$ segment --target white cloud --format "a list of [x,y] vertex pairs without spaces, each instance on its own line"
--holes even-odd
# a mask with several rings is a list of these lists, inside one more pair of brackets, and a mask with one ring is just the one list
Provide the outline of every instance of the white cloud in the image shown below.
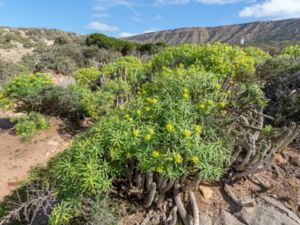
[[136,35],[135,33],[123,32],[118,35],[118,36],[122,38],[128,37]]
[[255,4],[251,6],[245,8],[239,12],[239,16],[242,17],[276,17],[285,18],[300,17],[300,0],[265,0],[264,2]]
[[171,5],[184,4],[190,3],[190,0],[156,0],[154,4],[154,5],[161,6],[171,4]]
[[108,25],[103,23],[97,22],[92,22],[88,24],[86,28],[88,29],[95,30],[102,32],[114,32],[119,31],[119,28],[117,27]]
[[137,15],[139,14],[135,11],[134,6],[136,6],[136,5],[133,0],[96,0],[94,6],[93,5],[93,10],[102,11],[107,11],[111,8],[119,6],[122,6],[127,8],[132,11],[135,15]]
[[155,28],[151,28],[142,32],[143,34],[148,33],[155,32],[158,30]]
[[[206,4],[227,4],[234,3],[242,1],[250,1],[248,0],[156,0],[155,3],[155,5],[161,6],[170,4],[172,5],[183,4],[187,4],[192,2],[196,2]],[[250,0],[252,1],[254,0]]]
[[196,2],[207,4],[228,4],[240,2],[242,0],[196,0]]

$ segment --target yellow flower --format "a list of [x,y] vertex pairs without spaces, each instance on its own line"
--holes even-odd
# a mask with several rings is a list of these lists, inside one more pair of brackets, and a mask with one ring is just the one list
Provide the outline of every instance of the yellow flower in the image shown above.
[[230,92],[232,91],[228,90],[224,93],[228,96],[232,93]]
[[221,85],[219,84],[215,84],[214,88],[218,90],[222,89],[221,88]]
[[174,158],[174,161],[177,163],[182,163],[183,161],[183,159],[181,155],[180,154],[176,154]]
[[158,102],[159,101],[155,98],[154,99],[153,97],[152,102],[155,106]]
[[226,103],[227,102],[223,101],[219,103],[219,105],[221,108],[225,108],[226,104]]
[[152,109],[149,107],[145,107],[145,111],[148,112]]
[[169,122],[168,124],[167,122],[166,129],[169,133],[170,133],[174,131],[174,128],[173,124]]
[[183,91],[183,93],[189,93],[188,89],[184,88]]
[[139,117],[141,114],[141,110],[136,110],[136,113]]
[[209,106],[212,106],[214,102],[212,100],[208,100],[207,103]]
[[192,156],[192,162],[195,164],[199,162],[199,158],[196,156]]
[[163,167],[161,166],[159,166],[156,168],[156,172],[161,174],[163,171]]
[[149,97],[147,97],[146,100],[147,102],[152,103],[152,99]]
[[204,110],[205,109],[205,105],[203,104],[199,104],[199,106],[198,106],[200,110]]
[[182,97],[185,99],[189,99],[189,95],[190,97],[189,93],[182,93]]
[[154,133],[154,129],[152,128],[148,128],[148,130],[149,134],[153,135]]
[[134,129],[136,130],[133,130],[133,133],[134,137],[138,137],[140,135],[140,131],[138,129]]
[[147,141],[150,141],[152,139],[152,135],[150,134],[146,134],[144,138],[146,142]]
[[190,137],[192,133],[191,131],[186,129],[186,130],[183,131],[183,136],[186,138]]
[[202,127],[199,125],[195,125],[195,127],[194,128],[197,133],[201,133],[202,131]]
[[156,150],[152,151],[152,155],[151,153],[152,157],[157,158],[160,156],[160,152]]

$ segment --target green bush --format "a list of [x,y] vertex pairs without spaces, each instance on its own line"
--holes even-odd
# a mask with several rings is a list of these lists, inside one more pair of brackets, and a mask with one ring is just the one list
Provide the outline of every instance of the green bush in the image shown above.
[[73,76],[78,84],[84,86],[86,86],[92,82],[94,82],[95,84],[96,79],[100,76],[100,72],[98,68],[92,67],[88,68],[81,68],[74,72],[73,75]]
[[300,68],[300,63],[298,59],[289,57],[290,56],[279,56],[281,57],[276,57],[268,59],[264,64],[258,66],[256,71],[256,75],[257,77],[266,81],[270,81],[276,79],[282,74],[291,74],[299,70]]
[[39,93],[42,89],[54,86],[53,82],[49,75],[40,73],[33,74],[21,73],[13,79],[8,81],[3,84],[3,93],[4,97],[12,99],[18,104],[18,107],[23,108],[28,108],[30,103],[30,97]]
[[248,55],[254,58],[255,62],[257,66],[262,65],[269,59],[271,58],[270,54],[259,48],[255,47],[247,47],[242,50]]
[[14,122],[18,122],[17,123],[15,126],[16,134],[21,136],[23,138],[21,139],[27,140],[33,137],[35,133],[39,130],[44,130],[49,128],[49,124],[44,116],[40,114],[35,112],[32,112],[25,116],[22,116],[13,120]]
[[123,79],[127,81],[128,83],[133,85],[141,83],[146,77],[143,63],[137,58],[130,56],[124,56],[126,57],[121,57],[114,62],[111,63],[106,65],[102,68],[101,69],[101,73],[110,79],[118,78],[118,77]]
[[173,47],[169,47],[164,50],[156,55],[151,62],[152,70],[156,71],[160,71],[164,67],[168,67],[173,68],[177,67],[182,64],[184,67],[188,67],[192,65],[196,65],[201,67],[203,71],[212,72],[223,76],[227,76],[246,77],[254,73],[254,68],[255,62],[253,58],[245,53],[241,48],[219,43],[212,44],[214,45],[209,44],[201,45],[187,45],[189,44]]
[[295,46],[290,46],[282,50],[281,54],[279,55],[288,56],[294,58],[300,57],[300,45],[293,45]]

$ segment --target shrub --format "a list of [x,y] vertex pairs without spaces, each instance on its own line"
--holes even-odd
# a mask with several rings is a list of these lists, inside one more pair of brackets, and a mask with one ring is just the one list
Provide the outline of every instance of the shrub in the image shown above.
[[295,46],[290,46],[282,50],[282,51],[280,55],[286,55],[290,57],[295,58],[300,57],[300,45],[293,45]]
[[73,75],[73,76],[78,84],[84,86],[86,86],[92,82],[95,82],[98,77],[100,76],[100,72],[98,68],[92,67],[88,68],[81,68],[74,72]]
[[256,76],[266,81],[270,81],[276,79],[282,74],[291,74],[299,70],[300,68],[300,64],[299,60],[295,58],[291,58],[288,56],[279,56],[281,57],[276,57],[268,59],[264,64],[260,65],[258,65],[256,73]]
[[39,93],[42,89],[50,87],[53,87],[53,82],[49,75],[40,73],[32,74],[21,73],[13,79],[6,82],[3,86],[3,91],[4,97],[9,98],[15,100],[19,107],[23,108],[27,108],[30,104],[30,97]]
[[27,140],[31,138],[38,130],[44,130],[49,128],[49,125],[44,116],[40,114],[35,112],[32,112],[25,116],[22,116],[13,120],[13,121],[17,122],[16,127],[15,125],[16,134],[21,136],[23,138],[21,139]]
[[120,51],[127,45],[128,48],[132,48],[134,46],[129,44],[128,43],[128,42],[115,38],[111,38],[99,33],[95,33],[90,35],[86,38],[86,44],[89,46],[93,45],[97,45],[100,48],[110,49],[114,49]]
[[300,121],[300,93],[296,90],[300,90],[300,68],[298,68],[298,71],[292,73],[288,72],[283,72],[275,79],[269,82],[265,85],[264,90],[268,99],[270,99],[268,106],[266,109],[266,113],[274,117],[276,121],[273,121],[276,126],[285,125],[292,121],[299,123]]
[[106,76],[111,79],[117,78],[121,78],[125,80],[132,85],[140,83],[145,79],[145,73],[143,63],[138,59],[134,57],[130,56],[125,56],[127,57],[121,57],[114,62],[106,65],[101,69],[101,72]]
[[245,53],[241,48],[219,43],[212,44],[214,45],[209,44],[201,45],[187,45],[189,44],[173,47],[169,47],[164,50],[156,55],[151,62],[152,66],[152,70],[156,71],[160,71],[164,67],[169,67],[173,68],[179,66],[181,63],[184,67],[188,67],[192,65],[196,65],[201,67],[204,71],[216,73],[223,76],[229,76],[246,77],[254,73],[254,66],[255,62],[253,58]]
[[253,58],[254,58],[255,62],[257,66],[259,65],[263,65],[267,60],[271,58],[270,54],[259,48],[253,47],[245,47],[247,48],[243,48],[243,50],[245,53]]
[[0,58],[0,84],[1,84],[5,81],[9,79],[11,79],[15,76],[21,72],[25,70],[25,68],[21,68],[23,67],[17,64],[15,64],[11,62],[2,61]]

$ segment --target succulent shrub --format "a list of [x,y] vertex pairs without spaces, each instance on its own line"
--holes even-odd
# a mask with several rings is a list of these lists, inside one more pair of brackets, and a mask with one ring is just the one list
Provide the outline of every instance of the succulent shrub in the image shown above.
[[172,47],[168,47],[154,57],[151,63],[153,71],[158,71],[165,67],[169,67],[173,68],[179,66],[181,63],[184,67],[188,67],[191,65],[196,65],[202,68],[202,70],[208,72],[212,72],[224,76],[231,76],[246,77],[253,74],[255,62],[254,58],[246,53],[240,48],[236,46],[231,46],[226,44],[216,43],[212,45],[211,44],[199,45],[187,45],[189,44]]
[[290,46],[283,49],[280,55],[281,55],[285,56],[284,55],[294,58],[300,57],[300,45],[292,45],[294,46]]
[[121,57],[119,58],[115,61],[111,63],[106,65],[102,68],[101,67],[101,72],[102,74],[110,79],[113,79],[117,77],[120,77],[124,80],[133,85],[136,84],[141,83],[145,77],[144,65],[143,64],[139,59],[131,56],[124,56],[126,57]]
[[87,86],[89,84],[93,82],[95,83],[96,79],[100,76],[100,72],[98,68],[94,67],[89,67],[91,68],[81,68],[77,70],[73,73],[73,76],[78,84],[83,86]]
[[34,112],[30,112],[28,115],[22,116],[18,118],[13,119],[14,122],[16,122],[15,128],[16,132],[16,134],[21,136],[23,140],[28,140],[32,137],[33,137],[36,132],[40,130],[44,130],[49,128],[49,126],[50,126],[45,117],[41,114]]

